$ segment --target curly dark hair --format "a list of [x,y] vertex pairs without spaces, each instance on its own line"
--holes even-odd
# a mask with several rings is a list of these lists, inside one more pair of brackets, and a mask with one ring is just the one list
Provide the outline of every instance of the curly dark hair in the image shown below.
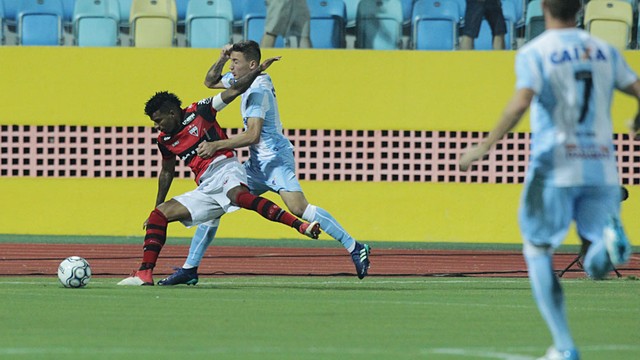
[[145,114],[151,118],[154,113],[159,110],[166,112],[174,106],[181,108],[181,100],[174,94],[167,91],[156,92],[145,104]]
[[234,52],[238,52],[242,53],[247,61],[255,60],[256,62],[260,63],[261,57],[261,52],[260,47],[258,43],[252,40],[243,41],[233,44],[231,51]]

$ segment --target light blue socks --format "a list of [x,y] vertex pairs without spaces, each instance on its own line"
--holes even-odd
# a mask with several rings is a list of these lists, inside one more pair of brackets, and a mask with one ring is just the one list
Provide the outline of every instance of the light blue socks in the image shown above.
[[309,222],[318,221],[322,230],[341,243],[346,248],[349,253],[355,249],[355,241],[344,229],[330,213],[319,207],[309,204],[305,210],[302,216],[303,219]]
[[190,244],[189,254],[183,268],[187,269],[197,267],[200,263],[207,249],[213,240],[218,228],[219,221],[216,221],[214,225],[207,223],[199,225],[196,230]]
[[534,299],[538,306],[539,310],[551,333],[554,343],[555,348],[559,350],[571,350],[575,348],[574,342],[571,335],[565,311],[563,291],[560,284],[559,280],[553,270],[552,261],[552,250],[549,248],[538,247],[526,244],[524,253],[526,261]]

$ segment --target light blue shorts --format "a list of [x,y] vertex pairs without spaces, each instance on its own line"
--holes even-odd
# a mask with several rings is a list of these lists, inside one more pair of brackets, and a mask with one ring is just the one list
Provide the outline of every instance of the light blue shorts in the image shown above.
[[277,193],[282,190],[292,192],[303,192],[295,172],[295,161],[292,151],[281,151],[278,156],[266,161],[257,161],[254,159],[250,159],[244,162],[244,166],[246,170],[249,188],[254,195],[259,195],[268,191],[272,191]]
[[619,216],[621,195],[620,186],[595,186],[559,187],[545,186],[537,182],[526,183],[520,204],[519,215],[520,228],[524,240],[534,245],[541,246],[549,245],[555,248],[562,244],[572,221],[575,221],[578,233],[583,238],[595,243],[602,240],[604,228],[610,216]]

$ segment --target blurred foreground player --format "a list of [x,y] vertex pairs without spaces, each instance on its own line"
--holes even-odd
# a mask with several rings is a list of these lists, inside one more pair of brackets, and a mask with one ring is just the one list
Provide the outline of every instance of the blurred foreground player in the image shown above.
[[[310,237],[317,238],[320,232],[318,223],[305,223],[268,200],[251,194],[247,185],[246,172],[232,150],[221,149],[205,159],[196,154],[196,150],[201,143],[209,141],[216,142],[227,138],[216,120],[216,114],[248,88],[259,74],[280,58],[270,58],[240,79],[230,88],[212,98],[208,98],[192,104],[185,109],[181,109],[181,101],[174,94],[166,92],[158,92],[146,103],[145,111],[160,132],[158,136],[158,145],[163,157],[162,168],[159,177],[156,207],[145,222],[146,232],[142,265],[130,277],[120,281],[117,285],[154,285],[152,273],[161,250],[166,240],[166,229],[169,222],[180,221],[187,226],[198,225],[207,222],[217,223],[223,214],[234,211],[241,207],[255,211],[267,219],[285,224]],[[177,157],[185,161],[195,174],[195,180],[198,185],[196,189],[164,202],[173,179]]]
[[620,190],[613,141],[613,133],[610,115],[611,99],[615,88],[635,97],[638,101],[638,110],[630,131],[634,138],[640,125],[640,82],[617,49],[576,27],[576,15],[581,7],[581,0],[543,0],[542,4],[547,30],[519,50],[516,59],[516,91],[496,126],[479,146],[469,149],[460,160],[461,169],[466,170],[517,124],[530,105],[532,139],[530,160],[519,212],[519,223],[524,242],[523,250],[534,298],[553,338],[553,345],[541,360],[578,360],[580,356],[570,332],[565,312],[563,289],[552,268],[552,258],[555,248],[563,242],[571,221],[575,221],[579,234],[591,242],[584,261],[584,269],[594,279],[604,278],[616,265],[625,263],[630,258],[630,245],[619,222]]

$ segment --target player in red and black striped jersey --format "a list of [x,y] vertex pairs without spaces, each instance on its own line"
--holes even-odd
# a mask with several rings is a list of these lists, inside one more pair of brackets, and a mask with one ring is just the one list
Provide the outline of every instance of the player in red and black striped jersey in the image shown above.
[[[205,159],[197,154],[198,145],[206,141],[215,141],[228,138],[216,120],[216,114],[237,97],[247,90],[256,77],[280,57],[266,60],[255,70],[240,79],[230,88],[212,98],[207,98],[182,109],[180,99],[174,94],[165,91],[156,93],[146,104],[145,112],[155,124],[155,128],[159,129],[158,143],[163,159],[159,177],[156,207],[145,222],[146,233],[144,241],[142,265],[131,276],[119,282],[118,285],[153,285],[153,270],[160,252],[166,240],[166,230],[169,222],[180,221],[186,226],[192,226],[208,222],[217,224],[223,214],[242,208],[253,210],[269,220],[283,223],[316,240],[321,231],[318,222],[307,223],[282,209],[268,199],[251,194],[247,185],[247,176],[244,168],[240,163],[232,150],[222,149],[215,152],[213,156]],[[169,189],[174,176],[177,158],[183,160],[193,170],[198,187],[194,190],[165,201]]]

